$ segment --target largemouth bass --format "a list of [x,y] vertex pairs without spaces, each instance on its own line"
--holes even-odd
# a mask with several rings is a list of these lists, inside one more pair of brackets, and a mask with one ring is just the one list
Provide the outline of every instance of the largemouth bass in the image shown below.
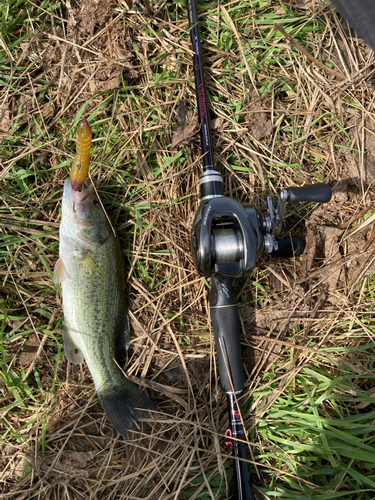
[[59,259],[55,265],[54,281],[62,284],[64,318],[63,337],[66,358],[73,364],[79,364],[86,360],[95,385],[98,396],[106,415],[117,432],[125,436],[132,425],[134,419],[149,417],[148,409],[156,409],[155,404],[123,375],[115,360],[121,350],[125,351],[125,345],[129,340],[128,318],[125,297],[125,267],[118,238],[114,235],[101,205],[92,186],[85,189],[81,192],[73,189],[71,179],[66,179],[64,187],[60,236]]

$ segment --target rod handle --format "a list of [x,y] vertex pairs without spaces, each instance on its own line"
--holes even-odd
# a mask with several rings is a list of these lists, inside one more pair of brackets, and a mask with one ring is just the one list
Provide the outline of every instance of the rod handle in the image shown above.
[[228,393],[239,392],[243,390],[244,386],[242,368],[242,359],[241,355],[238,307],[234,300],[232,289],[232,278],[213,276],[211,282],[210,309],[216,348],[221,387],[224,392]]
[[288,195],[287,201],[291,203],[302,202],[314,202],[325,203],[330,201],[332,194],[332,190],[327,184],[323,183],[315,183],[317,184],[308,185],[301,187],[292,187],[286,188]]

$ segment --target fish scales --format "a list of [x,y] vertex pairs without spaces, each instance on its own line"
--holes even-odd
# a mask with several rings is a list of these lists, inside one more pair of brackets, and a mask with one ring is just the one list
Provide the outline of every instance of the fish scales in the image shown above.
[[[124,291],[125,283],[124,268],[117,238],[112,235],[100,246],[91,252],[90,256],[98,268],[90,272],[83,269],[86,265],[81,263],[81,258],[72,255],[67,264],[68,273],[74,276],[79,276],[79,280],[68,280],[63,284],[64,290],[63,299],[64,315],[70,331],[74,330],[74,338],[76,346],[81,350],[93,376],[96,389],[100,388],[110,379],[121,376],[119,370],[114,371],[112,359],[116,357],[116,349],[123,320],[126,311]],[[102,335],[104,331],[114,333],[110,335]]]

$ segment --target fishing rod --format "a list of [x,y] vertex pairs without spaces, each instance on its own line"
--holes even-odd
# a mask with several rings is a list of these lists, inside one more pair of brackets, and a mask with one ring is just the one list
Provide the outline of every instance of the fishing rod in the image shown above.
[[302,201],[325,203],[330,200],[332,193],[328,185],[321,183],[298,188],[291,187],[281,191],[275,213],[273,209],[272,197],[268,197],[268,213],[265,217],[252,205],[241,205],[238,201],[222,195],[222,176],[214,169],[213,150],[210,134],[208,106],[205,84],[196,4],[196,0],[188,0],[188,7],[191,41],[194,53],[194,68],[198,111],[201,128],[201,144],[203,155],[203,172],[200,177],[201,202],[194,219],[191,238],[192,253],[195,266],[200,276],[211,278],[210,311],[215,341],[221,389],[226,392],[230,426],[225,433],[225,444],[233,452],[234,486],[234,500],[252,500],[249,471],[246,459],[246,438],[238,399],[244,387],[241,352],[238,307],[235,300],[232,286],[233,280],[251,272],[259,255],[266,253],[276,257],[291,257],[301,255],[304,249],[303,241],[297,237],[278,240],[284,226],[284,219],[287,202],[294,203]]

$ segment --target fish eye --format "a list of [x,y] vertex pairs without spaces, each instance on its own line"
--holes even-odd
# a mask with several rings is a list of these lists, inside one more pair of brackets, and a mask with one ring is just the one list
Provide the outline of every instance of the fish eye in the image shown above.
[[96,208],[100,207],[100,202],[96,199],[94,199],[93,202],[94,207],[96,207]]

